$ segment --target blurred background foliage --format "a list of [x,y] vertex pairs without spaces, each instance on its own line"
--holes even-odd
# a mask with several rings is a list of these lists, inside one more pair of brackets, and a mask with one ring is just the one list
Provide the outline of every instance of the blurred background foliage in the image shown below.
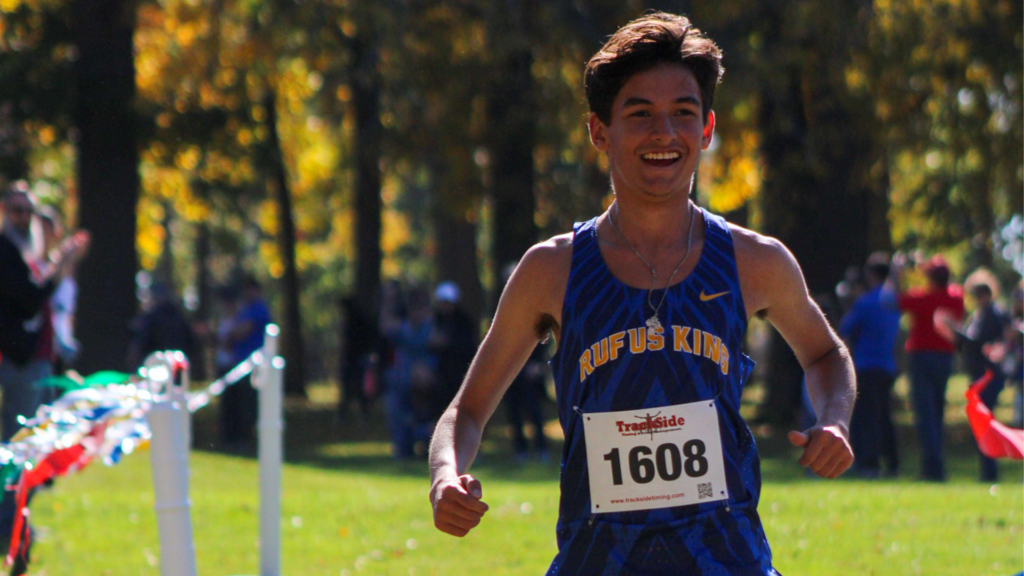
[[[198,321],[211,319],[214,288],[251,271],[264,281],[289,341],[290,366],[308,370],[289,376],[289,391],[301,395],[304,382],[337,374],[341,296],[353,294],[366,310],[376,310],[381,282],[390,279],[426,285],[452,278],[462,286],[468,311],[485,320],[501,287],[501,271],[540,238],[567,231],[611,202],[605,164],[587,141],[582,66],[614,29],[652,8],[688,14],[724,49],[726,76],[716,98],[717,135],[699,170],[697,201],[731,220],[783,239],[802,263],[813,292],[831,292],[845,270],[878,249],[943,251],[960,275],[982,265],[993,268],[1008,285],[1021,273],[1022,150],[1022,5],[1017,0],[654,1],[626,0],[0,0],[0,180],[29,178],[40,195],[97,236],[134,237],[137,262],[97,246],[80,272],[83,296],[79,333],[86,334],[85,368],[114,366],[136,306],[132,286],[109,279],[147,270],[182,293]],[[112,155],[90,135],[97,130],[128,137],[138,156]],[[124,166],[139,178],[101,183],[84,177],[89,166]],[[121,303],[118,309],[89,315],[90,292]],[[94,41],[115,29],[131,41],[98,50]],[[92,339],[113,340],[110,348],[90,348]]]

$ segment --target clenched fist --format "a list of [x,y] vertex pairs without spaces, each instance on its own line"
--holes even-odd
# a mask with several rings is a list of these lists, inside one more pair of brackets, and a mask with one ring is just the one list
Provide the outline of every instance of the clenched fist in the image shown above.
[[811,470],[820,477],[834,479],[847,470],[852,464],[854,460],[854,455],[849,443],[848,434],[844,427],[836,425],[816,426],[803,432],[793,431],[789,432],[788,438],[793,445],[803,448],[803,452],[799,460],[800,465]]
[[430,497],[433,508],[434,523],[439,530],[458,537],[462,537],[479,524],[483,516],[489,508],[487,504],[482,501],[482,491],[480,482],[468,474],[463,476],[445,478],[440,480],[431,487]]

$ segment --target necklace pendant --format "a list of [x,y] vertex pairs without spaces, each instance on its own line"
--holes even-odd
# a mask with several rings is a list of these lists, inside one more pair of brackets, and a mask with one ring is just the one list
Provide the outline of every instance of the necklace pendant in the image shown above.
[[646,324],[647,328],[654,331],[661,332],[663,331],[663,327],[657,315],[653,315],[647,319]]

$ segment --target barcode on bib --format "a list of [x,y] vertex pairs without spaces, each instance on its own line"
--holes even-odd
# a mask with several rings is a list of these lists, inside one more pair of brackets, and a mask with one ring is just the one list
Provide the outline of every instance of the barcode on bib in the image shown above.
[[711,483],[700,483],[697,485],[698,491],[698,499],[708,498],[713,496],[712,485]]

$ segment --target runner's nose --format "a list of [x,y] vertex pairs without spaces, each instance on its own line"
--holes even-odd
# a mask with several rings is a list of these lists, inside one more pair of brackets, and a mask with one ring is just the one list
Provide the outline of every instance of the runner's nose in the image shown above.
[[660,143],[667,143],[672,141],[675,135],[671,117],[667,114],[655,114],[652,129],[652,137]]

